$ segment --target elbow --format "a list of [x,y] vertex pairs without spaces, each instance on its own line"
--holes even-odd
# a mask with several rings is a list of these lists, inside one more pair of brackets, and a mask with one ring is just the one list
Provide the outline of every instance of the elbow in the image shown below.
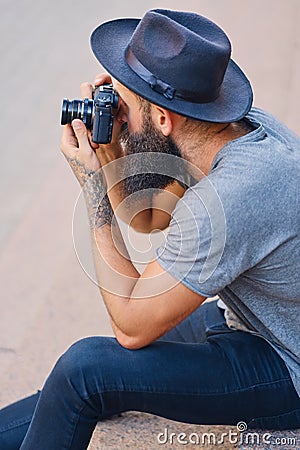
[[146,224],[132,223],[131,221],[130,225],[135,231],[140,233],[149,234],[156,231],[162,231],[169,225],[164,226],[161,224],[157,224],[157,225],[153,223]]
[[124,348],[130,350],[137,350],[142,348],[151,343],[146,341],[138,337],[128,336],[122,333],[123,334],[117,335],[116,334],[116,338],[119,344]]
[[142,222],[139,220],[135,220],[135,218],[133,218],[130,223],[130,225],[136,232],[141,233],[147,234],[151,233],[152,229],[151,224]]
[[133,226],[132,227],[137,233],[150,234],[152,230],[149,227],[149,229],[145,227]]

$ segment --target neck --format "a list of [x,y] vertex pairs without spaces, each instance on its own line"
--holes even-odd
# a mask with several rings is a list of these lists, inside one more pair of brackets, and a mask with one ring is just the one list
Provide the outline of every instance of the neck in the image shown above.
[[190,130],[186,133],[181,131],[180,135],[174,137],[174,139],[179,148],[184,159],[185,159],[198,168],[204,175],[208,175],[214,158],[224,145],[228,142],[244,135],[251,131],[245,124],[236,122],[227,124],[221,123],[215,124],[200,122],[194,130]]

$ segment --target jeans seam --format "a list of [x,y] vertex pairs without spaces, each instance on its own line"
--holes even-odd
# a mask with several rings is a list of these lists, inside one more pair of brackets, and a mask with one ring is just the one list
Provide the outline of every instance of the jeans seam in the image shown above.
[[[67,448],[70,449],[73,443],[75,432],[78,425],[81,413],[86,406],[84,403],[83,405],[78,412],[74,414],[74,415],[76,419],[74,422],[74,426],[70,442],[70,446]],[[99,394],[98,390],[96,393],[91,394],[86,398],[82,398],[83,402],[85,402],[95,395],[99,395]]]
[[31,414],[30,416],[26,416],[23,418],[9,423],[6,427],[2,427],[0,428],[0,432],[6,432],[14,428],[17,428],[29,422],[31,422],[32,418]]
[[300,412],[300,409],[293,409],[293,410],[274,415],[265,416],[253,417],[248,423],[249,429],[251,426],[251,422],[268,419],[280,419],[296,413]]
[[[71,434],[71,438],[70,442],[66,448],[70,450],[73,443],[76,429],[78,425],[80,417],[82,411],[86,405],[83,405],[77,413],[74,413],[74,417],[75,417],[73,429]],[[85,401],[84,398],[83,401]]]
[[[270,386],[282,383],[288,381],[292,383],[291,379],[288,377],[277,380],[268,382],[263,382],[252,385],[248,387],[232,390],[225,392],[205,392],[175,391],[155,390],[155,391],[148,389],[142,388],[140,389],[135,386],[126,386],[126,389],[122,389],[114,387],[112,388],[103,388],[102,392],[116,392],[120,391],[129,392],[136,392],[157,394],[180,395],[196,395],[194,396],[201,395],[205,396],[216,395],[225,395],[237,393],[258,388],[265,386]],[[90,397],[100,393],[99,391],[98,390],[82,400],[86,401],[90,399]]]

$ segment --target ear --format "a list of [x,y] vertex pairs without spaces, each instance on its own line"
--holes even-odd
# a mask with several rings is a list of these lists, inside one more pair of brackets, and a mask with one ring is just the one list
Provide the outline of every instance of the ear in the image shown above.
[[165,109],[156,105],[152,105],[152,108],[151,113],[153,122],[155,126],[166,137],[170,135],[173,129],[174,125],[174,120],[173,113],[168,110]]

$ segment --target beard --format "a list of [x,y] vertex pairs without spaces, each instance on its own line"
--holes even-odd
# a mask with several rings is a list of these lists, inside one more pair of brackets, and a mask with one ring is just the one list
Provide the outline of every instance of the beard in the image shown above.
[[[158,190],[163,189],[175,181],[183,171],[183,164],[180,151],[176,144],[170,137],[166,137],[156,129],[152,121],[149,110],[143,112],[143,118],[142,131],[130,134],[128,128],[127,124],[124,124],[121,132],[120,141],[125,151],[125,155],[145,154],[144,157],[134,159],[134,171],[136,174],[132,175],[133,170],[131,158],[125,159],[123,189],[126,197],[130,195],[138,192],[143,195],[149,196],[153,195],[154,190]],[[178,158],[169,158],[167,161],[168,167],[166,171],[167,175],[160,173],[166,164],[166,159],[163,155],[171,155]],[[170,175],[174,174],[175,178]]]

